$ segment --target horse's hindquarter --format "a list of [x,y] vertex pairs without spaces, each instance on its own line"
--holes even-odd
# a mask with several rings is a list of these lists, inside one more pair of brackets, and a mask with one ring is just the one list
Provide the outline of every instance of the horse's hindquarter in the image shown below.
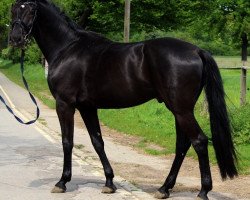
[[151,82],[150,73],[147,63],[145,62],[145,58],[143,50],[144,46],[144,43],[130,44],[124,44],[114,43],[101,55],[97,64],[97,68],[95,76],[95,89],[94,93],[96,104],[98,108],[117,108],[128,107],[140,104],[145,102],[155,97],[156,93]]
[[[198,97],[203,86],[202,78],[203,70],[203,64],[201,59],[198,53],[200,50],[199,48],[193,45],[183,41],[171,38],[164,38],[162,39],[151,40],[146,42],[145,52],[145,56],[147,61],[150,66],[152,75],[152,80],[157,91],[158,98],[165,102],[168,106],[172,107],[177,104],[180,105],[184,105],[190,108],[194,105]],[[186,108],[178,106],[181,110]]]

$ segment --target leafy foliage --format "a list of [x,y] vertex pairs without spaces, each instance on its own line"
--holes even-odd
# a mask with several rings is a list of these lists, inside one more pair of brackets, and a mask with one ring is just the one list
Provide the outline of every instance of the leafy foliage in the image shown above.
[[8,33],[9,25],[9,17],[10,13],[9,11],[11,6],[12,0],[1,0],[0,3],[0,50],[4,48],[7,44]]
[[18,50],[11,47],[6,47],[8,48],[3,49],[1,55],[2,53],[1,57],[4,59],[10,60],[14,63],[18,62],[19,60],[19,52]]
[[35,42],[32,42],[29,46],[26,51],[25,61],[30,64],[34,64],[41,63],[42,55],[42,54],[40,50]]
[[250,121],[248,120],[250,113],[250,106],[249,104],[237,109],[233,109],[237,112],[237,115],[232,115],[233,126],[234,136],[235,143],[240,144],[250,144],[250,136],[249,132],[250,128]]

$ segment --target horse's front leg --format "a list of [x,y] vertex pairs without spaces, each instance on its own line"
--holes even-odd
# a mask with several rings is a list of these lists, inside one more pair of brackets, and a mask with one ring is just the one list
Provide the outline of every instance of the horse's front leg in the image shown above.
[[93,108],[89,109],[90,108],[84,109],[79,109],[88,131],[91,139],[91,141],[99,157],[103,166],[105,175],[106,177],[106,182],[105,186],[102,191],[104,193],[113,193],[116,191],[116,187],[113,183],[114,173],[113,175],[113,170],[107,158],[104,148],[104,144],[101,133],[98,117],[97,113],[97,109]]
[[70,181],[71,180],[72,172],[72,155],[73,141],[74,121],[74,117],[75,109],[74,107],[69,105],[65,102],[61,100],[57,100],[56,103],[56,109],[58,117],[60,122],[62,135],[62,141],[64,156],[64,160],[63,171],[62,176],[60,180],[51,191],[53,193],[62,193],[66,191],[66,183]]

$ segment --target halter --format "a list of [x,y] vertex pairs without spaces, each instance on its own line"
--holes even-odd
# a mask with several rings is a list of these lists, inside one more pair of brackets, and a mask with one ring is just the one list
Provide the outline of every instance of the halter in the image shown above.
[[28,41],[28,39],[33,29],[34,21],[36,20],[37,14],[37,3],[35,2],[25,2],[21,4],[21,7],[27,5],[34,5],[36,7],[34,16],[33,17],[31,26],[28,26],[20,19],[19,12],[17,14],[17,19],[13,21],[12,25],[12,29],[16,24],[20,26],[21,26],[22,30],[23,33],[23,30],[26,30],[27,34],[24,35],[24,40],[26,44]]

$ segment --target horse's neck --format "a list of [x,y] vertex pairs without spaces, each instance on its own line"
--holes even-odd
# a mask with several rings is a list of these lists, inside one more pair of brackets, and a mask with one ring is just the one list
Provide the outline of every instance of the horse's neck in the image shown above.
[[33,35],[41,50],[48,62],[50,64],[60,51],[75,40],[77,39],[77,37],[74,30],[70,28],[69,27],[68,23],[63,18],[57,11],[53,11],[53,9],[51,6],[44,4],[40,4],[39,7],[37,19],[35,24],[33,28]]

